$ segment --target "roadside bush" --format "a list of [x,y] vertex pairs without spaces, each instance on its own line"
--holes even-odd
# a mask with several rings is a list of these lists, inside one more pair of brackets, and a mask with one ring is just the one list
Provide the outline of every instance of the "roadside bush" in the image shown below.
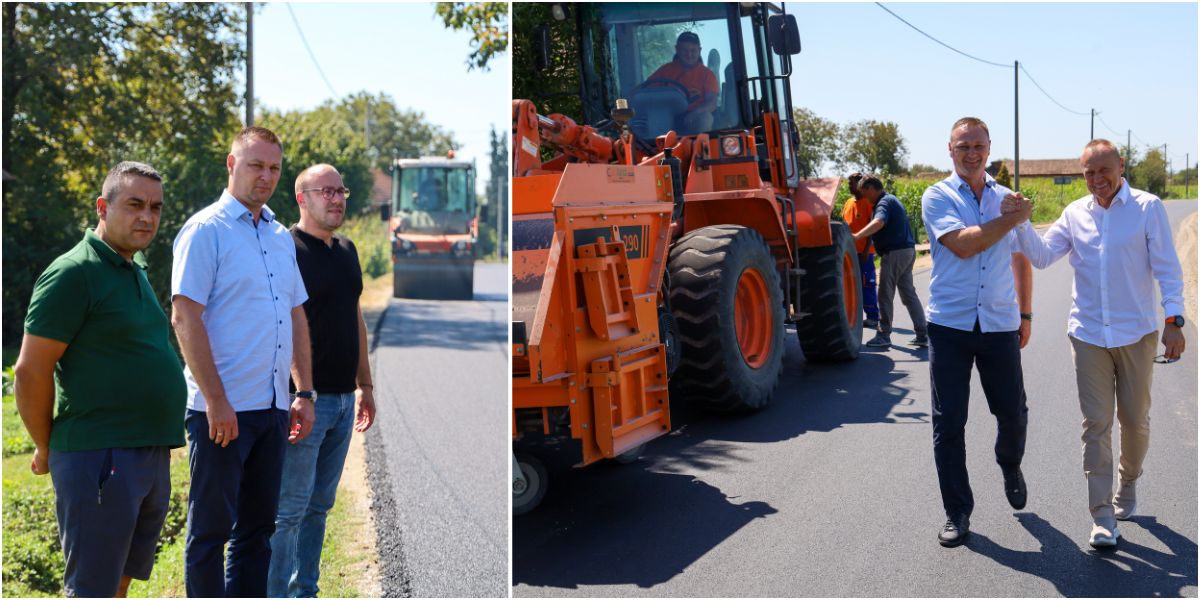
[[6,596],[11,592],[7,588],[7,582],[21,582],[32,590],[54,595],[61,595],[61,585],[64,569],[64,561],[59,542],[53,494],[40,486],[24,488],[5,484],[3,555],[2,575],[6,585]]
[[373,279],[389,273],[391,268],[390,255],[391,250],[388,238],[386,225],[378,218],[378,214],[374,212],[352,216],[348,218],[339,232],[352,240],[357,248],[361,267],[365,277]]

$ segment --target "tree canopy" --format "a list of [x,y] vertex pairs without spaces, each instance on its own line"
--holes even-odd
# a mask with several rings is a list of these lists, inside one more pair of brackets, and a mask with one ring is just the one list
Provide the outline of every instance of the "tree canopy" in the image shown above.
[[455,3],[439,2],[435,10],[436,14],[441,17],[445,26],[456,30],[469,29],[473,36],[472,45],[473,49],[467,60],[468,69],[479,68],[483,70],[489,70],[488,63],[496,56],[505,52],[508,46],[508,3],[504,2]]

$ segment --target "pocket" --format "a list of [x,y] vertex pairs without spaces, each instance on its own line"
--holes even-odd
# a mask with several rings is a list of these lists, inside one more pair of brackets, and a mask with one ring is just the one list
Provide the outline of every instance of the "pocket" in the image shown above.
[[97,492],[97,503],[102,504],[103,493],[106,485],[116,473],[114,461],[114,450],[110,448],[104,451],[104,456],[102,460],[98,475]]

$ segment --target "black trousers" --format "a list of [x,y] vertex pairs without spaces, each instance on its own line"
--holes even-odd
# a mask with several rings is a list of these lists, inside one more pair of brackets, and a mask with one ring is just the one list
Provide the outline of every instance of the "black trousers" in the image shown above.
[[189,442],[191,477],[185,550],[185,587],[189,598],[266,597],[271,552],[270,539],[274,531],[280,490],[288,423],[288,411],[273,409],[236,412],[239,436],[224,449],[209,439],[207,413],[188,409],[185,421]]
[[944,508],[948,517],[970,516],[974,505],[966,464],[964,431],[967,421],[972,365],[977,369],[989,409],[998,422],[995,450],[997,463],[1003,468],[1019,466],[1024,454],[1028,416],[1020,359],[1019,337],[1017,331],[982,333],[977,322],[974,331],[968,332],[930,323],[929,328],[934,456]]

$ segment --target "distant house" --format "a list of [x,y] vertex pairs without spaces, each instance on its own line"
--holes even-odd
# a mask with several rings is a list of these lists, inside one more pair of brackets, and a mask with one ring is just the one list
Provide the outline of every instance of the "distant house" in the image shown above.
[[373,178],[373,188],[371,194],[371,207],[378,207],[389,203],[391,194],[392,179],[391,175],[379,169],[373,168],[371,170]]
[[[1020,160],[1020,176],[1024,178],[1083,177],[1083,170],[1078,157],[1068,159],[1054,159]],[[1006,167],[1010,175],[1015,173],[1013,161],[1009,159],[993,161],[986,170],[994,178],[1000,170],[1002,164]]]

